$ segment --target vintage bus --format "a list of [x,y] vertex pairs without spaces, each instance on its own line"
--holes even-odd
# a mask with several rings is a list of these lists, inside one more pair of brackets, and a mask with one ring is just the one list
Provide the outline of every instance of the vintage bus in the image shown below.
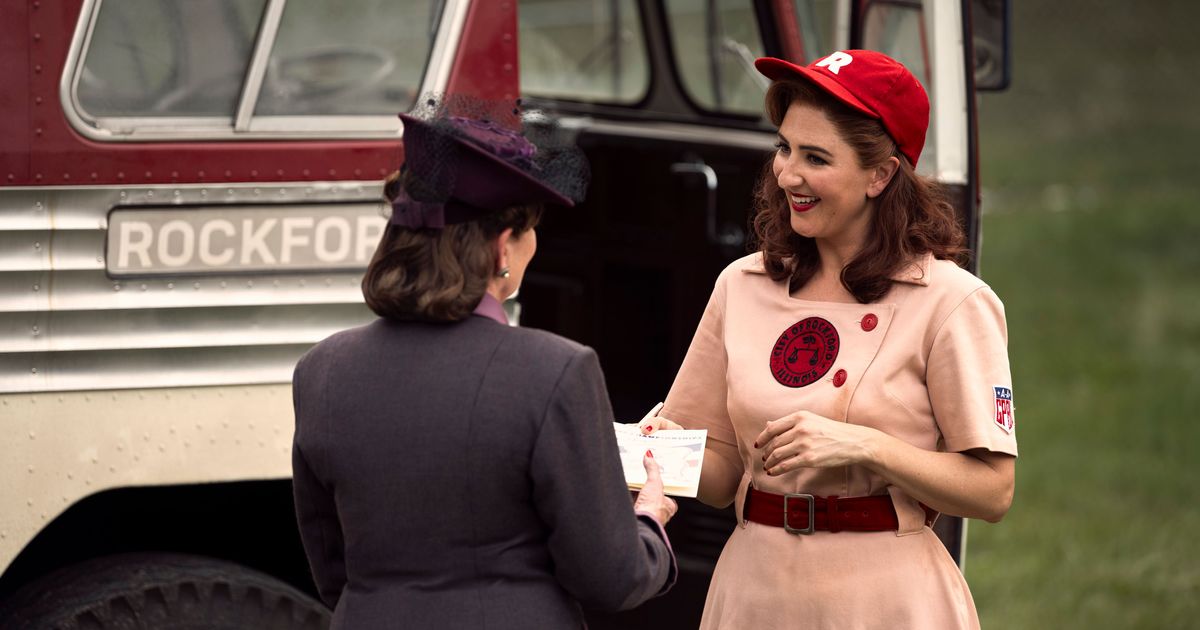
[[[974,248],[979,242],[975,93],[1007,83],[1006,3],[1000,0],[13,0],[0,7],[0,360],[0,628],[320,628],[330,615],[316,600],[295,526],[290,486],[291,372],[296,359],[323,336],[370,320],[358,284],[384,224],[381,180],[402,161],[403,140],[397,115],[424,93],[464,93],[492,99],[524,99],[525,110],[547,112],[576,128],[594,173],[588,201],[572,211],[549,211],[540,230],[540,250],[517,303],[521,324],[552,330],[598,349],[618,418],[636,420],[668,390],[719,269],[745,252],[751,190],[769,156],[775,133],[760,115],[765,82],[752,68],[753,58],[767,54],[802,62],[838,48],[877,48],[907,63],[929,89],[934,114],[920,169],[950,186]],[[695,628],[712,568],[733,522],[731,514],[685,500],[669,528],[683,573],[671,594],[632,612],[590,617],[595,628]],[[961,563],[966,530],[958,519],[942,519],[938,532]]]

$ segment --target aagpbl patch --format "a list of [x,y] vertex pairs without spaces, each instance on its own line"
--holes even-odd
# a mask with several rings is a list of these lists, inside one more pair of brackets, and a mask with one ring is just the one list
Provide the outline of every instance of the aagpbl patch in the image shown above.
[[998,426],[1008,433],[1012,433],[1015,427],[1015,420],[1013,412],[1013,393],[1011,389],[1003,386],[994,386],[995,400],[995,421]]
[[795,388],[804,387],[818,380],[829,371],[837,357],[840,347],[840,337],[835,327],[828,321],[819,317],[809,317],[789,327],[780,335],[771,352],[770,361],[771,372],[776,381],[785,386]]

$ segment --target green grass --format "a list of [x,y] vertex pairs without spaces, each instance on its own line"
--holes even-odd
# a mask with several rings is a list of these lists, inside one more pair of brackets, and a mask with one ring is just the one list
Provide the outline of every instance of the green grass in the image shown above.
[[1185,11],[1128,13],[1136,3],[1015,3],[1014,52],[1017,64],[1012,91],[982,98],[981,140],[986,212],[980,272],[1007,304],[1020,451],[1015,505],[1001,524],[971,523],[966,572],[985,628],[1200,628],[1200,302],[1200,188],[1195,170],[1200,142],[1200,117],[1192,113],[1200,88],[1193,75],[1200,64],[1200,39],[1185,32],[1200,16],[1200,9],[1181,4]]
[[971,523],[967,573],[986,628],[1185,628],[1200,625],[1200,495],[1196,465],[1200,453],[1200,277],[1196,238],[1200,233],[1200,197],[1187,201],[1110,198],[1096,207],[1053,213],[1034,208],[987,215],[983,275],[1006,302],[1021,454],[1015,505],[1002,524]]

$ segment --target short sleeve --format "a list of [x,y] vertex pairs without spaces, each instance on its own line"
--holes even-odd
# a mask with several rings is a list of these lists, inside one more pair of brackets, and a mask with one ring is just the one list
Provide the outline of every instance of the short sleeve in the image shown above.
[[707,429],[709,439],[736,445],[737,440],[727,408],[727,377],[728,359],[724,340],[726,280],[724,273],[717,282],[684,360],[664,403],[661,415],[689,429]]
[[974,290],[950,313],[936,334],[928,358],[927,382],[931,405],[946,451],[957,452],[978,448],[1017,456],[1015,429],[1015,402],[1007,348],[1007,329],[1002,303],[993,291],[985,286]]

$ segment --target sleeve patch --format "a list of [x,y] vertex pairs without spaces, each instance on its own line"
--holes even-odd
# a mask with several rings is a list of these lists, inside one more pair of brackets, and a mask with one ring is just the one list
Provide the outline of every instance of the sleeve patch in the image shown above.
[[1013,393],[1011,388],[999,386],[994,386],[995,402],[995,424],[1008,433],[1012,433],[1015,428],[1015,420],[1013,410]]

